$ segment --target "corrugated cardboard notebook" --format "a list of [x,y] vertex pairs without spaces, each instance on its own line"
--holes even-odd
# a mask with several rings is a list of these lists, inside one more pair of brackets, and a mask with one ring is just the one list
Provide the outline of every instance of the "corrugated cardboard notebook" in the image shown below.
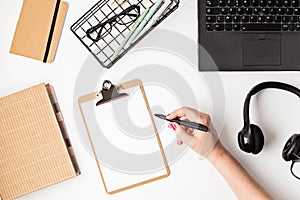
[[0,196],[3,200],[12,199],[45,187],[79,175],[80,171],[69,139],[60,109],[54,91],[53,87],[47,84],[41,84],[5,97],[0,98]]
[[65,16],[67,11],[68,5],[67,3],[59,0],[24,0],[22,8],[17,25],[15,32],[13,41],[11,46],[10,53],[28,57],[50,63],[53,62],[58,44],[64,21]]

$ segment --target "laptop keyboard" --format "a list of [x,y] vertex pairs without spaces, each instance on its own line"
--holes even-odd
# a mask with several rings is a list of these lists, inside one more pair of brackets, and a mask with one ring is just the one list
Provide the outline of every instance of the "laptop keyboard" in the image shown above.
[[300,31],[300,0],[206,0],[206,31],[275,31]]

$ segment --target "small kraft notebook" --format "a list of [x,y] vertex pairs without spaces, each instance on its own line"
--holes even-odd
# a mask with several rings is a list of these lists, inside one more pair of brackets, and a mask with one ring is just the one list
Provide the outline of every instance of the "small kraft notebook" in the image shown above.
[[2,98],[0,98],[0,196],[2,200],[14,199],[18,197],[76,176],[80,174],[80,171],[66,129],[59,105],[52,86],[48,84],[40,84]]
[[11,53],[31,58],[45,62],[50,63],[54,61],[54,59],[60,36],[63,26],[68,7],[67,3],[60,0],[24,0],[22,8],[17,25],[11,47],[10,52]]

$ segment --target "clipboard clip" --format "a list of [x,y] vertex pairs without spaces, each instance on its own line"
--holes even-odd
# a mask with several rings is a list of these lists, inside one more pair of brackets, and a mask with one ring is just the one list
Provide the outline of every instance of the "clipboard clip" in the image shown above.
[[103,82],[102,89],[97,95],[98,97],[101,92],[102,98],[102,99],[97,102],[96,105],[97,106],[119,99],[123,97],[127,97],[129,95],[126,93],[119,93],[118,88],[116,85],[112,84],[109,80],[106,80]]

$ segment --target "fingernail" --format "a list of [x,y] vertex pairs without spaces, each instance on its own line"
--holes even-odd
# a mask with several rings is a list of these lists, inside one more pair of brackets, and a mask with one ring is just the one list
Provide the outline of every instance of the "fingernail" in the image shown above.
[[170,114],[167,114],[167,116],[170,116]]
[[176,131],[176,127],[177,128],[175,124],[171,124],[173,130]]
[[176,130],[173,124],[171,124],[172,129],[175,131]]

